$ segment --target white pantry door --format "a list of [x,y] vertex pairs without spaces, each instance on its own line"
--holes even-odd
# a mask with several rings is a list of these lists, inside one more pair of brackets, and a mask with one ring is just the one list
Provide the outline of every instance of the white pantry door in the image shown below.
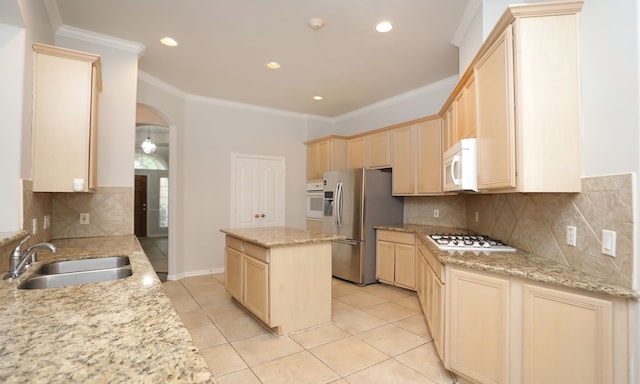
[[285,159],[280,157],[268,157],[256,155],[250,155],[232,154],[231,223],[231,227],[284,226]]

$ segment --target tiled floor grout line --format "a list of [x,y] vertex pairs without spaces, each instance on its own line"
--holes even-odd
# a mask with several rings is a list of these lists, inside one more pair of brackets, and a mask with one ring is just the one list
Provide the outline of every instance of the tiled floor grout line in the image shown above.
[[[415,295],[398,291],[384,296],[376,296],[377,287],[361,292],[349,286],[337,288],[341,292],[335,296],[332,290],[332,307],[334,299],[352,308],[333,316],[331,321],[328,325],[332,325],[346,334],[336,339],[329,339],[308,348],[292,336],[306,332],[308,330],[285,336],[301,350],[281,356],[276,356],[252,365],[239,347],[242,342],[266,334],[273,335],[270,329],[257,320],[232,299],[233,303],[261,326],[265,332],[254,335],[248,335],[231,341],[205,308],[205,304],[197,299],[197,292],[192,291],[195,287],[190,287],[183,281],[178,281],[189,297],[195,304],[199,312],[205,316],[209,324],[202,327],[213,325],[223,338],[224,342],[206,347],[198,347],[201,351],[226,345],[230,347],[245,366],[216,376],[216,380],[229,375],[236,374],[245,369],[249,370],[259,382],[263,383],[255,368],[291,356],[304,352],[308,353],[316,359],[327,369],[339,378],[328,382],[340,381],[345,382],[347,377],[361,373],[367,370],[392,360],[418,375],[434,383],[433,379],[397,358],[433,343],[433,339],[429,332],[425,335],[416,332],[412,329],[408,329],[398,324],[415,316],[422,315],[422,311],[410,306],[395,302]],[[385,356],[383,360],[362,367],[344,376],[333,368],[312,350],[345,339],[353,338]],[[395,354],[386,352],[358,336],[381,329],[391,325],[422,339],[421,343]],[[336,316],[352,314],[356,312],[371,316],[383,322],[382,324],[353,333],[333,321]],[[412,312],[406,316],[392,320],[386,320],[366,311],[370,308],[392,302]],[[360,307],[349,304],[349,300],[345,301],[346,297],[357,293],[365,293],[379,299],[376,303]],[[187,328],[193,339],[192,330],[201,328],[201,326]],[[224,286],[223,280],[216,278],[217,283]],[[384,286],[384,289],[390,288],[390,293],[397,288]],[[332,285],[332,289],[336,289],[337,285]]]

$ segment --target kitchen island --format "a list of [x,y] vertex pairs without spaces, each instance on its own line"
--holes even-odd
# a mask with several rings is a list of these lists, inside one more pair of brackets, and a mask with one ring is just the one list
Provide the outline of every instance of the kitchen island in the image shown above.
[[286,227],[261,227],[252,228],[220,229],[226,234],[225,245],[225,269],[226,273],[225,286],[228,293],[249,312],[279,336],[293,333],[305,329],[331,322],[331,282],[332,276],[331,241],[342,237]]
[[[40,252],[38,264],[31,267],[18,279],[0,281],[0,332],[3,336],[0,348],[0,383],[214,383],[213,377],[164,291],[161,283],[134,235],[107,237],[58,240],[51,241],[58,249],[57,253]],[[129,257],[133,274],[123,279],[82,285],[30,290],[18,289],[18,285],[30,276],[38,265],[54,261],[100,257],[112,255],[125,255]]]

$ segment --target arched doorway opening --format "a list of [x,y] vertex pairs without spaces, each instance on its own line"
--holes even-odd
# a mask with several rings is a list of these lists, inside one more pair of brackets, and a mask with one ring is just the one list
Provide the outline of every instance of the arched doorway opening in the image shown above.
[[169,261],[170,257],[169,244],[170,239],[169,222],[169,172],[170,158],[169,154],[170,146],[169,124],[155,109],[143,104],[137,104],[135,146],[134,173],[134,233],[138,238],[146,254],[161,280],[165,281],[169,272]]

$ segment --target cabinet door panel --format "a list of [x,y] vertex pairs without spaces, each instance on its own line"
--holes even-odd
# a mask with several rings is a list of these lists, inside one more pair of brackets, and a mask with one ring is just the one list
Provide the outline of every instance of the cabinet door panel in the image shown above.
[[243,256],[244,282],[244,298],[243,303],[253,314],[265,323],[269,325],[269,289],[268,264],[262,262],[247,256]]
[[347,164],[347,168],[366,168],[366,137],[362,136],[348,141],[348,147],[347,151],[348,155]]
[[367,166],[370,168],[383,168],[391,166],[391,146],[390,131],[386,131],[368,135],[366,140],[367,146]]
[[415,194],[415,181],[416,177],[415,162],[415,125],[408,126],[394,129],[392,133],[393,157],[392,165],[393,169],[392,188],[393,195]]
[[516,184],[514,99],[513,82],[513,66],[512,27],[508,27],[492,47],[487,55],[480,60],[475,69],[477,99],[477,140],[478,162],[478,189],[515,188]]
[[449,306],[450,316],[446,359],[448,368],[479,383],[488,384],[507,383],[509,376],[509,291],[510,285],[508,280],[481,275],[460,270],[452,269],[447,283],[450,287]]
[[395,266],[394,255],[394,244],[382,241],[377,241],[376,246],[376,276],[378,280],[390,284],[394,284],[394,270]]
[[611,302],[589,297],[529,285],[525,285],[523,304],[523,384],[546,383],[552,384],[559,383],[604,384],[612,383],[612,306]]
[[440,119],[435,119],[419,123],[417,127],[418,145],[417,168],[417,190],[418,194],[425,194],[442,193],[442,120]]
[[403,244],[395,244],[395,281],[396,285],[411,289],[415,289],[415,246]]
[[229,247],[225,247],[225,286],[227,291],[232,297],[242,303],[242,253]]

